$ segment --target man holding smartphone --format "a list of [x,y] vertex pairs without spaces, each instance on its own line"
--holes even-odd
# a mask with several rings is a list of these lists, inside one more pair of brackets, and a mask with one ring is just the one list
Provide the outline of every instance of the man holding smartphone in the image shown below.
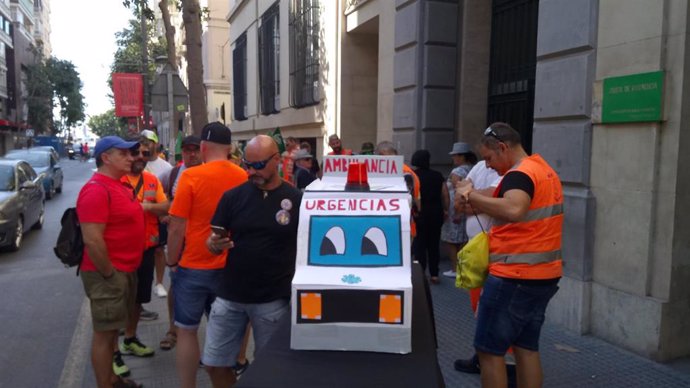
[[225,193],[219,203],[210,224],[229,230],[230,237],[222,237],[215,233],[210,234],[206,243],[209,251],[217,255],[229,249],[227,261],[217,287],[217,297],[213,304],[207,327],[203,360],[215,388],[231,386],[236,379],[232,369],[241,347],[247,323],[251,323],[254,334],[256,354],[260,353],[275,330],[281,317],[288,312],[291,293],[291,282],[295,269],[296,243],[301,192],[281,179],[278,170],[280,156],[277,145],[270,136],[260,135],[250,140],[246,146],[244,164],[248,167],[249,181]]
[[169,211],[170,216],[167,263],[169,267],[178,267],[175,273],[173,285],[174,301],[174,321],[177,328],[177,347],[176,358],[178,375],[183,388],[195,387],[200,353],[197,335],[197,330],[204,312],[208,312],[216,294],[216,285],[219,281],[222,269],[225,265],[226,255],[222,252],[211,253],[206,247],[205,243],[210,231],[211,219],[220,198],[226,191],[247,181],[247,173],[238,166],[227,160],[231,145],[231,131],[221,123],[215,122],[206,125],[202,130],[200,149],[204,164],[193,168],[184,170],[180,176],[172,205]]

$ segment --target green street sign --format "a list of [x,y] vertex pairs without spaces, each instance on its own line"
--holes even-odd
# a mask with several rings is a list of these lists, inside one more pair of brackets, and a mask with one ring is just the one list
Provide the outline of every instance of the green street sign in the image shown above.
[[602,115],[602,123],[654,122],[662,121],[662,110],[664,75],[664,71],[655,71],[657,72],[642,73],[624,76],[605,78],[603,82]]

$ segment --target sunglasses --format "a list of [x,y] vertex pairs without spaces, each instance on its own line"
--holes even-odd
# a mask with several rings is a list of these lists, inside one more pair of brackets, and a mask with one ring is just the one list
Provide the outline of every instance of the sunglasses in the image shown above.
[[484,136],[488,136],[493,137],[499,141],[499,142],[503,142],[502,140],[494,130],[490,127],[487,127],[484,132]]
[[279,153],[276,152],[268,158],[266,160],[254,162],[250,162],[243,158],[242,161],[247,167],[251,167],[255,170],[260,170],[264,169],[273,157]]

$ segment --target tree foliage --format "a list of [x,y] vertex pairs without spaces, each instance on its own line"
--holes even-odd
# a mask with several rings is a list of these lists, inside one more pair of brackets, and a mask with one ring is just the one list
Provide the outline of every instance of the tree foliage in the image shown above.
[[[142,37],[141,24],[138,18],[129,19],[129,26],[116,33],[116,43],[117,47],[111,67],[111,72],[134,73],[141,73],[143,65],[142,46]],[[156,66],[154,60],[156,56],[166,55],[166,49],[164,37],[156,37],[153,32],[153,27],[151,22],[147,20],[147,36],[148,53],[147,57],[148,61],[147,77],[151,81],[155,75]],[[112,91],[112,75],[107,82]],[[134,14],[139,14],[136,10]]]
[[101,137],[114,135],[126,138],[128,134],[128,128],[124,121],[115,116],[115,110],[113,108],[101,114],[92,116],[91,116],[87,124],[95,134]]
[[[36,57],[35,63],[25,67],[28,114],[28,124],[40,134],[53,127],[55,133],[59,133],[62,129],[68,128],[84,120],[85,116],[84,109],[84,101],[81,93],[82,83],[78,72],[72,62],[52,57],[46,60],[40,54],[40,49],[35,51]],[[54,120],[53,115],[53,109],[55,105],[59,106],[59,120]]]

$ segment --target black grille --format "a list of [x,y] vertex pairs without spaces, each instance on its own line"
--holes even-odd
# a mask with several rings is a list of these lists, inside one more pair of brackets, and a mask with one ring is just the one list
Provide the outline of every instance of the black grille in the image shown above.
[[319,90],[319,50],[320,46],[319,31],[319,18],[320,12],[318,0],[291,0],[289,25],[290,37],[290,105],[297,108],[316,104],[320,101]]

